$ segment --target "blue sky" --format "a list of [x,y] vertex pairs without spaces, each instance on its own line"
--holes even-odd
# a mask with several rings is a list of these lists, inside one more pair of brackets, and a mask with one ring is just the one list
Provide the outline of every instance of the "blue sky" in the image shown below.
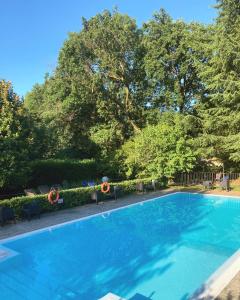
[[111,9],[117,6],[120,12],[125,13],[136,19],[139,25],[150,19],[153,13],[161,8],[165,8],[170,15],[175,19],[181,18],[187,21],[199,21],[205,23],[211,23],[216,16],[216,10],[211,7],[215,4],[215,0],[106,0],[91,0],[87,1],[81,0],[12,0],[4,1],[2,0],[0,8],[0,26],[1,30],[0,41],[0,79],[4,79],[12,81],[15,90],[18,94],[23,95],[37,82],[42,83],[46,72],[52,72],[56,66],[59,49],[60,49],[69,32],[81,30],[81,16],[88,18],[105,9]]

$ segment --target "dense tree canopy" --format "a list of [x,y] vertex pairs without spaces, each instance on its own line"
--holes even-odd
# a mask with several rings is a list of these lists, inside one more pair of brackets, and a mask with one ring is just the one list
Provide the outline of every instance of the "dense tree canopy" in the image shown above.
[[30,121],[18,96],[14,93],[10,82],[7,82],[1,79],[0,84],[0,154],[0,188],[3,188],[7,186],[18,186],[24,184],[26,179],[26,174],[28,170],[28,164],[30,156],[31,145],[33,141],[33,137],[30,128]]
[[208,91],[207,99],[199,110],[199,113],[203,120],[203,134],[202,139],[206,140],[202,145],[208,148],[209,155],[216,156],[223,159],[227,163],[233,161],[240,162],[240,154],[239,150],[240,142],[240,55],[240,46],[239,42],[240,36],[240,2],[236,0],[222,0],[218,2],[219,16],[216,23],[215,34],[212,38],[212,43],[206,45],[211,54],[211,58],[209,59],[207,64],[202,64],[202,70],[201,74]]
[[60,51],[57,66],[52,74],[47,74],[43,84],[36,84],[26,96],[23,104],[13,92],[11,86],[5,82],[1,82],[0,98],[1,102],[0,147],[3,151],[9,150],[0,160],[3,171],[0,180],[0,187],[10,183],[13,174],[18,177],[18,170],[25,171],[26,159],[71,158],[94,158],[104,166],[106,172],[113,170],[128,177],[159,176],[173,176],[176,172],[192,170],[199,167],[199,162],[213,158],[221,159],[229,169],[239,168],[240,159],[240,2],[236,0],[217,0],[218,17],[215,23],[208,25],[197,23],[188,23],[181,20],[174,20],[162,9],[140,28],[134,19],[117,11],[105,11],[87,20],[83,18],[81,31],[70,33]]
[[197,62],[205,59],[204,54],[196,46],[199,30],[205,28],[199,24],[188,24],[181,20],[173,21],[171,17],[162,9],[160,12],[154,15],[153,19],[144,25],[144,43],[146,48],[145,63],[146,71],[148,75],[150,92],[149,97],[149,102],[160,109],[173,109],[182,113],[191,110],[195,102],[201,97],[204,92],[204,86],[197,71]]

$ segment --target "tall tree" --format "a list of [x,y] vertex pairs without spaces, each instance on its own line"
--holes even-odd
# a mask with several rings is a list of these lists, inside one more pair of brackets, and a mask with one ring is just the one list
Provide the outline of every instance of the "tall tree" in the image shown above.
[[[79,150],[78,156],[84,151],[82,144],[86,144],[85,151],[90,154],[91,142],[99,140],[91,137],[93,133],[95,137],[101,134],[105,134],[107,129],[111,135],[112,128],[116,128],[117,135],[113,144],[118,145],[125,138],[129,137],[143,125],[144,121],[143,117],[145,74],[143,63],[143,48],[141,43],[142,33],[137,27],[136,22],[127,15],[123,15],[116,11],[112,12],[105,11],[88,20],[83,19],[83,29],[78,33],[71,33],[60,51],[58,65],[53,75],[45,81],[41,116],[53,131],[59,142],[55,143],[57,151],[68,148]],[[36,86],[34,90],[30,93],[26,102],[30,110],[33,103],[38,103],[35,98],[42,99],[38,95],[40,90]],[[101,132],[97,133],[98,124]],[[93,130],[88,130],[93,126]]]
[[116,10],[112,13],[106,11],[101,14],[99,14],[89,20],[83,19],[83,30],[79,33],[71,34],[69,40],[66,41],[60,55],[58,72],[65,78],[69,79],[71,84],[71,88],[76,87],[86,93],[84,101],[88,103],[94,103],[96,106],[98,121],[105,123],[115,119],[122,127],[124,133],[129,132],[129,124],[134,130],[138,130],[142,123],[141,116],[141,107],[144,100],[143,91],[145,75],[142,61],[143,53],[143,49],[141,45],[141,32],[137,27],[135,21],[128,16],[120,14]]
[[146,48],[145,65],[147,74],[149,79],[150,87],[149,101],[153,106],[158,107],[163,110],[172,109],[182,112],[187,112],[191,110],[193,105],[204,93],[204,87],[199,77],[195,61],[204,60],[203,52],[199,51],[194,43],[197,33],[204,31],[204,26],[197,24],[187,24],[182,20],[173,21],[171,17],[161,8],[160,12],[155,14],[153,19],[144,25],[144,44]]
[[227,163],[233,161],[240,162],[240,71],[240,2],[237,0],[219,0],[217,7],[219,14],[216,25],[216,31],[212,43],[209,44],[208,48],[211,52],[211,57],[207,64],[203,64],[202,69],[202,77],[206,84],[208,92],[207,99],[203,104],[201,110],[201,114],[203,119],[204,129],[202,139],[208,150],[209,156],[216,156],[223,159]]
[[19,186],[25,183],[28,169],[28,164],[30,157],[30,151],[33,140],[30,128],[31,124],[27,116],[19,97],[14,93],[10,82],[7,82],[1,79],[0,84],[0,154],[0,188],[9,188]]

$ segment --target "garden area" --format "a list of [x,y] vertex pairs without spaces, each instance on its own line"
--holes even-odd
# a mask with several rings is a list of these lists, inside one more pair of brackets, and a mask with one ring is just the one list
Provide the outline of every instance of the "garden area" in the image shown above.
[[[51,74],[47,73],[43,83],[36,83],[23,99],[16,94],[10,81],[1,79],[0,87],[0,206],[7,205],[15,208],[17,213],[24,203],[29,201],[29,190],[35,198],[41,200],[45,211],[53,209],[39,187],[58,185],[64,198],[66,207],[72,207],[86,202],[92,189],[100,189],[101,178],[106,175],[114,185],[120,185],[125,192],[131,192],[135,187],[137,182],[157,180],[162,188],[169,183],[177,184],[174,180],[179,174],[191,172],[223,172],[232,173],[240,171],[240,106],[240,78],[239,19],[240,3],[234,0],[220,0],[216,8],[218,15],[214,23],[206,25],[199,22],[188,22],[181,20],[175,20],[163,9],[154,14],[150,20],[139,26],[134,18],[120,12],[116,8],[112,11],[107,10],[88,19],[83,18],[81,31],[70,33],[60,49],[56,68]],[[236,177],[232,189],[239,189],[239,184]],[[92,182],[93,186],[89,187],[87,182]]]

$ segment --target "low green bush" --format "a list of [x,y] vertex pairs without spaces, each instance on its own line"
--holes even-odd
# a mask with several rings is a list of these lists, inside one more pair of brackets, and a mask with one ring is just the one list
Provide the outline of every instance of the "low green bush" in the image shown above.
[[[64,190],[60,191],[60,198],[64,199],[63,205],[51,205],[47,199],[47,195],[41,195],[29,196],[17,197],[0,201],[0,206],[7,206],[13,208],[17,217],[21,217],[21,211],[24,204],[29,203],[34,200],[38,201],[41,207],[43,212],[49,212],[61,209],[74,207],[82,205],[90,202],[91,200],[90,196],[92,192],[96,190],[100,190],[100,185],[93,187],[83,187],[72,189]],[[135,179],[137,180],[132,180],[115,183],[109,183],[112,185],[119,186],[124,194],[133,193],[136,189],[136,184],[140,182],[146,184],[151,182],[151,179]],[[159,181],[159,188],[165,187],[164,181]]]

